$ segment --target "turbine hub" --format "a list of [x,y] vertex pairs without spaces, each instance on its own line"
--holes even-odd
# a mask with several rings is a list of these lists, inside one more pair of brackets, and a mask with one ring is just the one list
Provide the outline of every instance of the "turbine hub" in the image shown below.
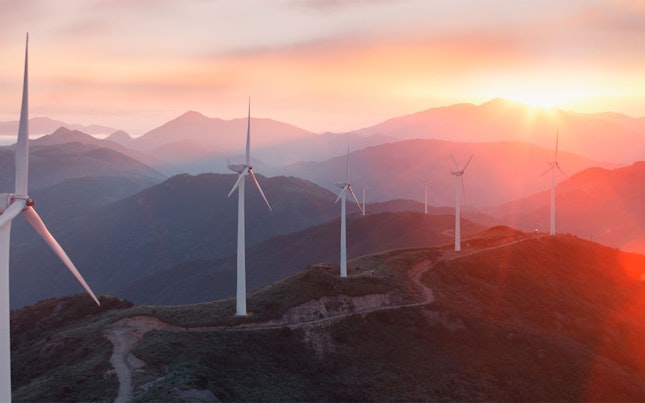
[[35,200],[31,198],[27,195],[22,195],[10,194],[10,202],[9,204],[13,203],[16,200],[25,200],[26,204],[27,207],[32,206],[36,204]]

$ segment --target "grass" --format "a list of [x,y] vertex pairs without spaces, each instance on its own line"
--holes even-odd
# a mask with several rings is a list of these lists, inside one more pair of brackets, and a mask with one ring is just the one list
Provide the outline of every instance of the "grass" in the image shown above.
[[[126,301],[101,296],[103,307],[93,307],[84,296],[50,300],[12,313],[14,390],[14,401],[113,401],[117,390],[116,376],[109,374],[110,343],[103,336],[106,327],[122,318],[147,314],[182,327],[228,325],[227,331],[149,331],[133,353],[147,363],[144,369],[135,373],[136,401],[181,401],[176,390],[209,390],[222,401],[587,401],[645,401],[645,356],[640,347],[645,340],[645,326],[640,323],[645,305],[645,287],[641,279],[645,257],[630,255],[569,236],[542,237],[497,227],[469,238],[468,254],[459,255],[437,247],[388,251],[355,259],[349,265],[350,278],[339,279],[338,267],[312,266],[291,277],[248,295],[249,317],[234,317],[234,299],[184,306],[133,306]],[[436,300],[429,306],[400,308],[352,316],[322,325],[297,328],[234,330],[233,325],[275,319],[294,306],[326,296],[396,294],[403,301],[415,301],[419,290],[406,274],[417,262],[433,261],[435,266],[421,278],[432,290]],[[450,260],[439,259],[444,251]]]

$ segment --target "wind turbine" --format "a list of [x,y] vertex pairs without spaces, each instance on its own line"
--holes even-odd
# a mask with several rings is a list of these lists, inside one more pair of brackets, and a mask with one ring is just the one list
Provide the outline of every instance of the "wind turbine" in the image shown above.
[[35,201],[28,196],[28,158],[29,154],[28,133],[28,33],[26,41],[22,100],[17,142],[15,153],[15,193],[0,193],[0,283],[2,287],[0,294],[0,402],[11,402],[10,332],[9,264],[10,234],[12,220],[21,213],[56,254],[64,263],[98,305],[101,305],[99,301],[65,252],[48,230],[39,216],[33,208]]
[[455,251],[461,251],[460,236],[460,196],[462,192],[465,195],[463,180],[463,175],[465,170],[468,166],[472,159],[473,155],[469,158],[467,162],[463,168],[460,168],[459,165],[452,155],[450,156],[453,161],[457,170],[451,170],[450,173],[456,176],[457,183],[456,184],[456,194],[455,217]]
[[557,168],[564,177],[568,180],[568,177],[559,165],[558,158],[558,140],[559,134],[556,130],[556,140],[555,147],[554,160],[547,163],[551,165],[541,176],[543,176],[550,171],[551,173],[551,194],[550,217],[550,235],[555,235],[555,172]]
[[253,169],[250,163],[250,97],[249,99],[247,126],[246,151],[246,159],[245,164],[228,164],[229,169],[239,174],[237,180],[227,196],[228,198],[237,188],[238,192],[238,228],[237,251],[237,276],[236,299],[236,316],[243,316],[247,314],[246,305],[246,284],[245,261],[245,222],[244,199],[244,190],[245,178],[248,174],[252,179],[270,211],[272,211],[271,207],[254,174]]
[[349,182],[349,145],[347,151],[346,176],[346,181],[337,183],[335,185],[341,189],[335,203],[341,200],[341,223],[340,246],[340,277],[344,278],[347,277],[346,239],[346,193],[348,190],[362,213],[363,210]]

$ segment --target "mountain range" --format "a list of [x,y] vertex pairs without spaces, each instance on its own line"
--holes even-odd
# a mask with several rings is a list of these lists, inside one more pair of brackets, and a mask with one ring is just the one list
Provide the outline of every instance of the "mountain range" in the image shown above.
[[[250,118],[254,165],[261,174],[257,176],[274,210],[270,213],[254,188],[246,196],[248,316],[234,316],[237,195],[226,198],[236,175],[212,173],[243,157],[247,118],[226,121],[189,112],[136,139],[116,130],[104,140],[64,127],[31,142],[30,184],[43,219],[101,299],[102,307],[94,306],[86,295],[60,297],[81,289],[22,218],[13,224],[10,263],[11,311],[12,388],[15,401],[87,401],[104,400],[167,401],[223,400],[446,401],[640,401],[645,399],[642,311],[645,307],[645,256],[625,251],[645,251],[645,161],[642,135],[645,120],[614,114],[584,114],[528,107],[498,99],[479,105],[462,104],[428,110],[344,134],[316,134],[268,119]],[[349,278],[338,277],[339,211],[334,183],[345,179],[349,138],[349,177],[357,193],[366,188],[367,216],[350,201],[348,209]],[[550,177],[541,175],[552,161],[555,132],[560,136],[559,164],[570,176],[557,180],[557,236],[547,236]],[[13,190],[13,147],[0,147],[1,189]],[[453,251],[455,192],[463,192],[462,253]],[[449,171],[456,168],[451,156],[461,165],[473,154],[462,188]],[[430,215],[423,214],[424,185],[429,188]]]
[[[34,117],[29,119],[29,127],[31,135],[40,135],[52,133],[52,132],[61,127],[65,127],[71,130],[76,130],[93,135],[108,135],[117,131],[118,130],[107,126],[97,125],[84,125],[64,122],[46,117]],[[18,131],[18,127],[19,121],[14,121],[0,122],[0,136],[15,136]]]
[[[645,183],[645,162],[640,161],[629,166],[613,169],[589,168],[558,184],[556,191],[556,222],[558,232],[571,233],[608,245],[620,248],[624,250],[645,253],[645,190],[640,184]],[[527,230],[537,229],[541,231],[548,231],[550,204],[550,191],[545,191],[510,202],[486,211],[498,222]]]
[[[209,153],[221,142],[222,149],[243,149],[247,118],[225,121],[190,112],[135,140],[120,132],[101,140],[80,131],[62,128],[31,142],[31,188],[52,231],[101,292],[118,292],[165,271],[197,261],[205,271],[217,266],[229,276],[235,241],[235,200],[224,198],[233,182],[231,175],[211,174],[193,176],[184,174],[165,180],[165,174],[189,162],[168,162],[159,147],[172,151],[192,142],[202,151],[207,165],[219,165]],[[487,142],[454,142],[432,139],[414,139],[378,144],[355,150],[350,142],[350,180],[358,194],[365,186],[368,206],[373,212],[406,210],[421,212],[422,206],[409,200],[423,201],[425,184],[428,184],[431,213],[452,214],[456,190],[464,193],[464,217],[484,225],[503,223],[528,230],[543,230],[548,218],[546,199],[550,178],[539,176],[553,157],[552,147],[543,148],[526,142],[509,141]],[[330,133],[318,135],[273,120],[251,118],[252,144],[281,158],[286,155],[275,151],[282,143],[320,150],[318,161],[300,162],[281,167],[259,162],[260,168],[292,176],[260,178],[276,211],[269,215],[256,192],[249,192],[247,234],[249,249],[272,238],[327,223],[338,217],[334,183],[345,178],[347,144],[338,142],[345,136]],[[630,250],[641,251],[644,237],[637,210],[644,203],[637,194],[640,174],[625,174],[620,189],[597,196],[591,187],[578,180],[589,166],[603,173],[616,165],[596,161],[560,149],[559,163],[573,177],[558,186],[558,229]],[[13,306],[21,306],[47,296],[73,292],[76,288],[20,220],[16,225],[12,251],[12,266],[22,267],[12,271],[12,286],[31,291],[14,293]],[[369,128],[362,133],[349,133],[351,142],[377,143],[416,133],[413,123],[443,116],[446,123],[456,119],[457,111],[465,111],[462,120],[490,115],[489,122],[497,122],[502,109],[522,116],[530,108],[497,99],[482,105],[457,105],[390,120],[382,129]],[[636,131],[642,121],[614,114],[588,116],[555,110],[550,112],[577,123],[589,117],[588,125],[599,119]],[[5,189],[13,189],[13,148],[0,148],[0,167]],[[462,191],[449,171],[455,168],[451,155],[461,164],[474,154],[464,178]],[[281,278],[293,272],[286,255],[276,254],[276,266],[289,268],[270,279]],[[535,122],[545,122],[547,110],[536,112]],[[612,179],[593,182],[608,190]],[[618,213],[610,214],[611,206],[629,206]],[[37,275],[38,269],[51,266],[49,274]],[[507,124],[520,124],[514,117]],[[409,199],[389,205],[384,202]],[[338,155],[324,160],[325,154]],[[319,256],[330,256],[326,249]],[[35,276],[38,284],[28,283]]]
[[[339,256],[340,218],[288,234],[273,237],[246,250],[247,283],[251,290],[289,277],[312,264],[320,263],[338,267]],[[223,259],[211,261],[202,260],[182,262],[168,270],[137,280],[117,294],[138,304],[166,305],[194,303],[227,298],[234,296],[236,276],[236,255],[232,254]],[[420,247],[454,242],[454,215],[428,215],[410,212],[388,212],[371,215],[351,214],[347,220],[347,247],[348,259],[392,249]],[[462,230],[464,234],[471,234],[482,230],[484,226],[464,220]]]
[[429,138],[464,142],[520,141],[527,142],[544,148],[553,149],[557,131],[560,136],[560,148],[599,161],[625,165],[645,158],[645,144],[642,140],[645,132],[645,118],[634,118],[614,113],[583,114],[555,108],[543,108],[533,107],[502,99],[495,99],[479,105],[462,104],[430,109],[412,114],[393,118],[373,126],[353,131],[354,134],[363,135],[379,134],[400,139]]
[[[207,174],[193,176],[185,174],[173,177],[128,197],[79,213],[69,212],[75,216],[69,221],[57,220],[55,211],[43,211],[41,215],[47,220],[50,230],[72,258],[87,280],[99,292],[115,292],[140,279],[187,261],[219,258],[235,252],[237,238],[236,197],[226,197],[235,180],[235,175]],[[334,204],[335,195],[309,182],[297,178],[281,177],[268,178],[256,175],[273,206],[273,211],[269,212],[258,192],[249,191],[246,197],[247,245],[250,246],[274,236],[298,230],[327,221],[339,214],[338,206]],[[21,219],[16,226],[12,244],[11,287],[22,291],[12,294],[12,305],[22,306],[50,295],[64,295],[76,290],[77,284],[70,282],[63,266],[51,258],[51,253]]]
[[[463,177],[465,198],[464,204],[473,208],[480,208],[499,204],[543,190],[551,184],[549,178],[541,178],[540,174],[548,167],[547,162],[553,160],[553,151],[521,142],[464,143],[439,140],[415,139],[379,145],[350,152],[350,180],[357,190],[367,185],[367,198],[371,201],[384,201],[398,198],[424,201],[425,183],[429,184],[428,203],[436,206],[455,205],[456,178],[449,171],[456,169],[451,154],[462,167],[472,154],[473,159]],[[331,190],[335,182],[345,180],[346,156],[341,156],[320,162],[303,162],[292,165],[286,169],[287,173],[307,179]],[[600,164],[581,156],[561,151],[559,157],[560,165],[570,173]]]

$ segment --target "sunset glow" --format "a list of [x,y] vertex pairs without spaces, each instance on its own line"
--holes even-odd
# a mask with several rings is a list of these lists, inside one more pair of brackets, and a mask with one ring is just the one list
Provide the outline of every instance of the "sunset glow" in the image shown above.
[[78,123],[111,125],[139,135],[191,109],[225,119],[241,117],[245,98],[252,95],[258,115],[284,121],[312,131],[338,131],[362,128],[395,116],[456,103],[482,103],[494,98],[505,98],[535,106],[565,108],[583,112],[614,111],[636,116],[645,116],[645,61],[640,50],[645,43],[645,33],[640,27],[645,11],[639,2],[590,0],[585,2],[511,2],[499,0],[492,2],[465,1],[451,2],[417,0],[347,1],[315,0],[212,2],[171,0],[133,3],[111,0],[55,2],[51,0],[3,3],[0,55],[5,62],[0,67],[0,122],[15,119],[19,96],[21,55],[25,31],[30,31],[32,54],[32,114]]

